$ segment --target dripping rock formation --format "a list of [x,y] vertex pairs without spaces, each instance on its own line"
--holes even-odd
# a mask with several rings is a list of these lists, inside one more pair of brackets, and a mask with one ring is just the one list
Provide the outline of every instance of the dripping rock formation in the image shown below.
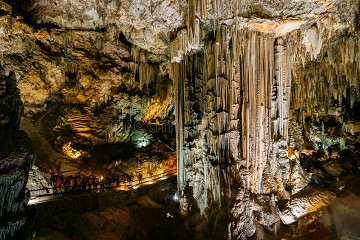
[[[176,122],[178,129],[177,141],[178,185],[181,196],[180,204],[185,212],[197,208],[200,215],[208,215],[214,205],[233,214],[228,226],[230,238],[241,239],[253,236],[257,239],[267,238],[264,229],[275,228],[276,220],[268,224],[255,216],[265,211],[255,203],[263,196],[272,196],[274,204],[285,204],[288,209],[268,211],[273,218],[289,224],[331,202],[337,189],[319,191],[303,189],[309,184],[335,180],[334,176],[343,176],[352,171],[358,172],[358,160],[353,160],[353,169],[346,170],[341,168],[340,155],[349,152],[357,157],[358,135],[355,126],[359,89],[357,48],[360,42],[356,40],[358,35],[358,2],[340,1],[263,1],[199,1],[189,1],[186,29],[177,33],[170,45],[171,75],[175,84]],[[314,161],[321,162],[319,168],[314,165]],[[304,191],[309,191],[316,196],[306,195]]]

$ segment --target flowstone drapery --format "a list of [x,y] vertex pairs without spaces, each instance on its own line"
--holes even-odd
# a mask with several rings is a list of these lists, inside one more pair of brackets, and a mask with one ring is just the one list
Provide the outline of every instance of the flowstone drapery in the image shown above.
[[[237,187],[242,186],[254,193],[268,193],[282,190],[287,177],[286,172],[282,176],[278,169],[287,168],[288,161],[286,155],[288,138],[289,100],[291,81],[289,71],[289,51],[281,38],[275,39],[274,34],[261,32],[247,28],[237,29],[230,26],[221,26],[217,32],[214,40],[207,43],[200,52],[184,59],[180,64],[173,63],[173,76],[176,80],[177,92],[177,123],[180,129],[185,129],[178,135],[179,182],[180,191],[184,190],[187,183],[193,188],[195,200],[199,200],[198,205],[203,212],[210,198],[220,204],[228,198]],[[283,163],[278,159],[284,159]]]

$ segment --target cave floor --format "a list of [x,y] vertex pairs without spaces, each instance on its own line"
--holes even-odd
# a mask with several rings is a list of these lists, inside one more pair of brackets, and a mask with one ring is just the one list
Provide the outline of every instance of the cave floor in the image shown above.
[[[166,239],[220,239],[209,236],[196,235],[198,230],[203,225],[200,221],[195,224],[191,221],[192,216],[182,216],[179,212],[179,204],[171,200],[176,188],[175,183],[170,183],[165,186],[153,188],[136,200],[124,206],[114,206],[79,214],[69,212],[59,215],[50,217],[39,222],[35,240],[45,240],[96,239],[104,240],[121,239],[155,239],[159,240]],[[359,239],[360,233],[360,219],[358,215],[360,208],[360,199],[357,190],[349,192],[347,190],[344,194],[340,194],[334,202],[327,207],[321,209],[320,213],[312,213],[317,219],[310,224],[303,219],[291,225],[279,225],[278,236],[262,234],[262,238],[252,237],[248,239],[266,239],[270,240],[277,239],[288,240],[292,239],[301,240],[351,239]],[[352,184],[360,184],[360,178],[356,178]],[[214,232],[214,229],[208,229],[209,232]]]
[[[35,239],[104,239],[191,239],[189,233],[195,226],[187,226],[188,220],[180,215],[176,204],[167,205],[160,203],[148,195],[145,195],[130,204],[120,207],[113,207],[81,214],[67,213],[53,217],[43,222],[39,222],[39,227]],[[297,224],[292,228],[283,225],[279,231],[283,234],[279,239],[359,239],[360,233],[360,221],[358,215],[360,211],[360,194],[358,188],[360,182],[359,177],[353,181],[351,191],[337,197],[336,201],[329,206],[321,210],[321,216],[316,216],[315,232],[303,228],[309,224]],[[34,124],[31,120],[23,119],[20,127],[27,133],[34,143],[37,154],[37,160],[36,165],[44,172],[51,168],[56,170],[56,172],[65,176],[74,175],[78,172],[87,175],[103,175],[106,170],[103,165],[94,162],[87,164],[69,159],[55,150],[44,135]]]
[[174,192],[174,187],[173,183],[165,188],[157,188],[149,193],[139,198],[135,201],[125,206],[119,207],[109,207],[101,210],[88,212],[83,214],[65,213],[61,215],[55,216],[38,223],[38,227],[35,240],[53,240],[87,239],[91,240],[136,239],[191,239],[186,228],[187,221],[179,214],[179,208],[177,203],[171,200],[171,196]]

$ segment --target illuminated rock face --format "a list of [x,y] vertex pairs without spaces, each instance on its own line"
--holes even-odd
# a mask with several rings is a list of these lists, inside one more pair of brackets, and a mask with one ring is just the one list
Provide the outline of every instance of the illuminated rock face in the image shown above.
[[317,188],[309,188],[301,192],[296,194],[292,196],[290,200],[283,204],[279,206],[279,214],[280,218],[285,224],[289,224],[294,222],[298,220],[302,217],[310,213],[317,211],[322,207],[327,205],[336,198],[335,194],[325,189]]
[[30,14],[32,20],[40,24],[47,24],[56,26],[61,28],[85,31],[105,31],[113,40],[117,39],[120,33],[124,34],[129,41],[142,49],[149,50],[156,53],[163,53],[167,47],[166,36],[169,32],[181,26],[183,19],[183,5],[182,1],[174,1],[168,0],[164,1],[154,0],[148,0],[124,1],[120,0],[112,1],[100,1],[96,0],[86,1],[73,0],[64,2],[60,0],[50,1],[33,0],[25,2],[19,1],[17,5],[20,5],[24,10]]
[[[17,2],[10,2],[15,10],[13,16],[11,6],[2,2],[4,14],[0,16],[0,46],[1,60],[6,71],[14,70],[25,108],[24,115],[29,118],[41,115],[50,110],[52,111],[51,121],[56,121],[48,130],[60,132],[59,142],[51,141],[59,149],[69,142],[66,138],[75,138],[77,143],[85,145],[97,145],[126,142],[130,141],[133,129],[129,126],[135,122],[148,123],[154,120],[161,123],[172,121],[173,107],[171,88],[165,51],[168,44],[167,34],[181,25],[182,17],[180,5],[169,1],[144,1],[130,2],[118,1],[113,2],[103,1],[73,1],[69,2],[57,1],[41,1]],[[65,112],[57,111],[59,105],[65,105]],[[73,136],[63,136],[66,131],[70,129]],[[31,25],[27,20],[34,21]]]
[[[180,187],[184,189],[187,180],[194,189],[195,198],[200,200],[199,207],[203,212],[206,207],[209,193],[214,201],[222,202],[221,197],[230,196],[239,186],[243,186],[255,193],[268,193],[282,190],[283,177],[286,181],[288,170],[281,176],[278,170],[288,163],[286,156],[287,144],[287,133],[289,105],[290,81],[288,68],[288,52],[284,48],[282,39],[275,41],[274,34],[268,33],[263,33],[245,28],[237,30],[230,26],[224,26],[218,29],[215,40],[204,46],[204,52],[187,59],[176,70],[176,65],[173,73],[178,79],[179,90],[178,95],[178,114],[184,113],[183,119],[177,119],[184,128],[181,151],[178,157],[181,161],[179,176]],[[285,159],[284,163],[279,163],[279,158]],[[221,185],[230,187],[221,189]],[[179,88],[185,85],[183,89]]]

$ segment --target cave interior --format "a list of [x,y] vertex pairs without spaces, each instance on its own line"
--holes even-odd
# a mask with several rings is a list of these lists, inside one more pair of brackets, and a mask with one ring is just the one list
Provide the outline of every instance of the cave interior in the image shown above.
[[355,0],[49,0],[0,0],[0,239],[275,239],[357,239],[360,234],[360,100],[360,1]]

